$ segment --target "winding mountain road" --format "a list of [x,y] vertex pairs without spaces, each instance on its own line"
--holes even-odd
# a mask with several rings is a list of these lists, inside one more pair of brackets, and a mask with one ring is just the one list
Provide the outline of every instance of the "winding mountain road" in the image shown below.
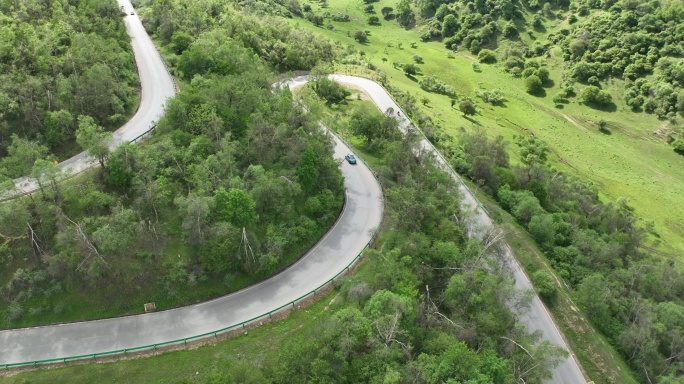
[[[517,311],[518,319],[530,331],[540,331],[543,338],[570,351],[560,332],[554,322],[550,314],[537,295],[535,295],[529,307],[521,311]],[[478,202],[471,192],[460,182],[459,178],[429,141],[422,139],[420,144],[424,150],[433,152],[437,155],[436,159],[442,169],[449,173],[457,182],[464,197],[463,205],[472,209],[471,220],[475,220],[470,227],[471,236],[477,236],[494,227],[494,223],[485,211],[480,207]],[[396,112],[401,110],[384,88],[372,81],[364,78],[340,75],[332,75],[331,78],[340,83],[364,90],[383,113],[390,107]],[[587,383],[575,357],[571,355],[554,369],[551,383]],[[515,286],[518,291],[526,291],[535,289],[524,271],[515,258],[510,248],[505,244],[503,256],[509,266],[515,282]],[[405,132],[413,126],[403,113],[399,117],[401,129]],[[292,81],[293,84],[306,81],[305,77],[299,77]]]
[[[343,161],[342,171],[345,178],[346,196],[345,208],[333,227],[310,252],[288,269],[265,281],[227,296],[203,303],[155,313],[92,321],[0,331],[0,365],[92,354],[131,348],[185,338],[227,327],[269,312],[317,288],[346,267],[361,251],[371,238],[381,219],[382,211],[382,195],[379,185],[370,171],[362,165],[353,166]],[[144,29],[137,15],[128,15],[125,20],[131,38],[143,90],[139,110],[128,123],[115,132],[112,148],[123,142],[131,140],[150,129],[163,114],[166,101],[175,94],[175,87],[154,45]],[[520,320],[529,330],[542,332],[544,338],[558,345],[568,348],[548,312],[536,295],[528,312],[519,313]],[[401,110],[381,86],[367,79],[333,74],[334,80],[363,89],[383,112],[389,108]],[[574,358],[570,357],[554,370],[552,383],[586,383],[583,375]],[[479,230],[493,226],[491,220],[466,188],[460,184],[465,198],[464,203],[474,208],[474,218]],[[532,290],[532,285],[507,246],[506,257],[512,266],[517,290]],[[93,161],[82,153],[60,164],[65,172],[77,173],[92,166]],[[21,192],[32,192],[39,187],[30,178],[23,178],[15,183]],[[350,150],[335,138],[335,157],[341,159]],[[287,83],[292,87],[306,83],[306,77],[299,77]],[[133,8],[128,0],[118,0],[128,14]],[[411,123],[401,115],[402,129],[407,130]],[[421,144],[426,150],[437,151],[424,139]],[[438,160],[446,171],[450,168],[438,155]]]
[[[139,106],[134,116],[124,125],[114,132],[109,146],[112,150],[124,142],[129,142],[150,130],[164,113],[167,100],[175,95],[175,85],[150,37],[146,32],[137,14],[129,15],[133,8],[129,0],[118,0],[119,6],[128,14],[124,19],[128,32],[132,39],[132,47],[139,75],[141,92]],[[58,164],[66,176],[77,174],[93,166],[98,161],[88,156],[84,151]],[[15,188],[20,193],[30,193],[40,189],[36,180],[29,177],[23,177],[15,180]]]
[[[345,179],[346,194],[345,207],[332,228],[302,259],[276,276],[230,295],[199,304],[154,313],[100,320],[0,331],[0,365],[79,356],[132,348],[191,337],[237,324],[272,311],[318,288],[348,266],[364,248],[374,234],[381,220],[383,203],[380,186],[371,171],[362,165],[354,166],[342,162],[342,172]],[[112,148],[123,142],[132,140],[148,130],[163,115],[165,101],[175,93],[174,85],[155,47],[136,15],[128,15],[126,21],[138,67],[143,92],[140,106],[135,116],[125,125],[115,132]],[[77,173],[94,165],[92,160],[82,153],[60,164],[66,172]],[[33,179],[25,178],[16,183],[21,192],[31,192],[39,188]],[[341,160],[351,150],[335,138],[335,157]],[[127,14],[133,9],[129,1],[118,1]]]

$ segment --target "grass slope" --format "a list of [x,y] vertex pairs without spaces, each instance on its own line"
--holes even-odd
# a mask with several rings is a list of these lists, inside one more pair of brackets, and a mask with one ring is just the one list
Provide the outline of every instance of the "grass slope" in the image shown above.
[[[312,6],[317,15],[324,12],[349,14],[351,22],[330,22],[334,29],[320,28],[301,18],[291,21],[300,28],[310,29],[364,52],[366,59],[386,74],[391,84],[416,96],[418,100],[427,97],[430,103],[423,110],[438,122],[445,133],[452,136],[461,128],[472,129],[479,128],[510,139],[515,135],[533,134],[545,141],[555,154],[552,159],[560,169],[593,181],[598,185],[604,201],[614,201],[624,196],[638,216],[654,224],[654,230],[647,245],[681,261],[684,260],[684,206],[678,203],[684,184],[684,159],[653,133],[667,124],[652,115],[631,112],[622,100],[623,86],[620,81],[611,81],[607,88],[613,95],[617,108],[612,112],[596,110],[573,102],[560,109],[555,108],[552,99],[559,87],[546,87],[544,96],[535,96],[525,93],[523,80],[514,78],[496,65],[481,64],[479,72],[473,70],[472,64],[478,60],[467,52],[452,54],[438,42],[420,43],[420,32],[416,29],[406,31],[394,21],[381,20],[381,26],[369,26],[366,21],[369,15],[363,12],[363,2],[359,0],[339,0],[322,9],[317,5]],[[479,112],[472,121],[463,118],[462,114],[451,107],[450,99],[445,96],[427,93],[420,88],[416,79],[405,76],[400,68],[393,67],[393,63],[412,63],[415,54],[423,58],[424,63],[419,65],[423,75],[430,75],[454,87],[460,96],[470,96],[478,102]],[[503,107],[493,107],[474,97],[477,89],[500,89],[507,98]],[[553,32],[568,24],[564,20],[549,20],[544,33],[521,33],[521,39],[526,42],[542,40],[543,34]],[[553,55],[546,61],[551,74],[551,82],[557,85],[561,79],[562,60]],[[370,31],[369,42],[361,45],[352,38],[357,30]],[[600,118],[608,122],[608,133],[601,132],[595,124]],[[384,0],[374,4],[376,11],[385,6],[397,6],[392,0]],[[341,71],[351,73],[355,71],[348,68]],[[410,48],[413,41],[418,47]]]

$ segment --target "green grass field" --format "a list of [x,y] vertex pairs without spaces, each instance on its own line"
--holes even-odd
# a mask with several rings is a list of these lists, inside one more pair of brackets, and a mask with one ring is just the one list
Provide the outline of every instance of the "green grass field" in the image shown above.
[[[676,154],[664,141],[652,133],[668,124],[646,113],[633,113],[622,101],[622,84],[618,81],[611,81],[606,88],[611,92],[618,108],[613,112],[599,111],[573,102],[560,109],[555,108],[551,98],[557,93],[561,77],[562,60],[556,58],[556,51],[546,60],[554,87],[546,88],[543,98],[525,93],[523,80],[514,78],[497,65],[480,64],[480,73],[473,70],[472,63],[478,61],[466,51],[452,54],[439,42],[421,43],[419,28],[404,30],[394,21],[381,20],[381,26],[369,26],[366,21],[369,15],[363,12],[363,0],[342,0],[329,3],[329,7],[323,10],[317,5],[312,6],[317,15],[323,12],[349,14],[350,22],[330,22],[334,29],[320,28],[303,19],[292,20],[293,25],[314,31],[364,52],[365,59],[386,73],[390,84],[416,96],[418,100],[427,96],[429,103],[421,108],[438,123],[445,133],[452,136],[462,127],[468,129],[483,129],[494,135],[501,135],[510,140],[514,135],[533,134],[542,139],[553,151],[552,161],[556,167],[571,174],[591,180],[599,186],[603,201],[612,202],[624,196],[644,225],[651,221],[654,225],[653,234],[646,240],[646,245],[680,261],[684,259],[684,208],[678,201],[684,186],[684,157]],[[460,112],[452,108],[448,97],[422,91],[415,79],[407,77],[400,68],[393,67],[393,63],[412,63],[415,54],[423,58],[424,63],[419,65],[423,75],[430,75],[454,87],[460,96],[470,96],[478,102],[479,112],[472,122],[464,118]],[[495,107],[485,103],[475,97],[476,89],[500,89],[506,97],[505,106]],[[369,42],[361,45],[353,39],[354,31],[370,31]],[[558,30],[566,22],[554,19],[546,21],[546,34]],[[523,41],[542,40],[544,33],[520,34]],[[601,132],[593,122],[603,119],[608,123],[609,134]],[[340,66],[339,71],[352,74],[364,72],[358,67]],[[385,6],[395,6],[394,1],[384,0],[374,4],[376,11]],[[416,43],[416,48],[411,47],[412,42]]]

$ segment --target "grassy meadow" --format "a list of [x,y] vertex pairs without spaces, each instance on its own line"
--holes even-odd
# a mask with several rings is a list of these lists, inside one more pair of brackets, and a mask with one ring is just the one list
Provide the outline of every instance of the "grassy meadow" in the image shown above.
[[[405,31],[395,20],[383,20],[379,10],[384,6],[396,7],[395,1],[383,0],[373,4],[381,20],[381,26],[369,26],[366,19],[371,15],[362,11],[365,4],[362,0],[341,0],[332,2],[324,9],[317,3],[311,4],[314,13],[348,14],[350,22],[325,21],[321,28],[303,19],[292,19],[293,25],[314,31],[363,51],[364,58],[386,74],[390,84],[416,96],[416,100],[429,99],[428,105],[420,105],[424,112],[436,121],[446,135],[454,136],[459,129],[484,129],[492,135],[501,135],[511,141],[514,135],[533,134],[545,141],[553,153],[551,159],[558,169],[592,181],[597,185],[604,201],[613,202],[624,196],[644,225],[653,223],[653,231],[644,244],[680,261],[684,260],[684,207],[677,203],[684,188],[684,158],[675,153],[655,131],[668,127],[668,123],[646,113],[635,113],[622,101],[623,83],[613,79],[607,86],[616,105],[615,111],[602,111],[578,104],[575,98],[559,109],[553,106],[552,98],[559,90],[563,62],[556,48],[545,61],[552,76],[541,96],[526,94],[523,80],[507,73],[497,64],[480,64],[474,69],[477,59],[467,51],[452,53],[439,42],[420,42],[421,26]],[[430,75],[455,88],[459,96],[469,96],[478,103],[478,114],[470,121],[451,105],[451,100],[446,96],[423,91],[417,83],[421,75]],[[521,33],[520,38],[523,42],[544,41],[544,35],[568,26],[566,21],[546,18],[544,31]],[[492,106],[481,101],[475,93],[479,90],[500,89],[506,100],[503,106]],[[413,55],[422,56],[421,74],[410,79],[396,63],[414,63]],[[338,72],[353,74],[372,73],[358,66],[339,65]],[[354,33],[359,30],[370,32],[367,44],[354,41]],[[601,119],[607,122],[607,130],[600,131],[596,123]],[[579,94],[582,86],[578,84],[575,91]]]

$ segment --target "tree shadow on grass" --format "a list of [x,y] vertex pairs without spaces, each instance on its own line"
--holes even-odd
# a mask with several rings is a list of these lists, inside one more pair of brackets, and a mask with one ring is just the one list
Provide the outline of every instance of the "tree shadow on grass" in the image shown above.
[[584,104],[594,109],[606,112],[614,112],[618,109],[616,104],[611,102],[610,104],[606,105],[601,105],[593,103]]
[[608,136],[612,135],[612,131],[608,130],[610,129],[604,128],[599,128],[599,132],[603,134]]
[[535,97],[542,98],[546,97],[547,95],[547,94],[546,90],[542,88],[536,92],[532,93],[527,93]]
[[463,114],[463,116],[466,120],[470,121],[473,125],[480,126],[482,125],[476,120],[473,117]]

